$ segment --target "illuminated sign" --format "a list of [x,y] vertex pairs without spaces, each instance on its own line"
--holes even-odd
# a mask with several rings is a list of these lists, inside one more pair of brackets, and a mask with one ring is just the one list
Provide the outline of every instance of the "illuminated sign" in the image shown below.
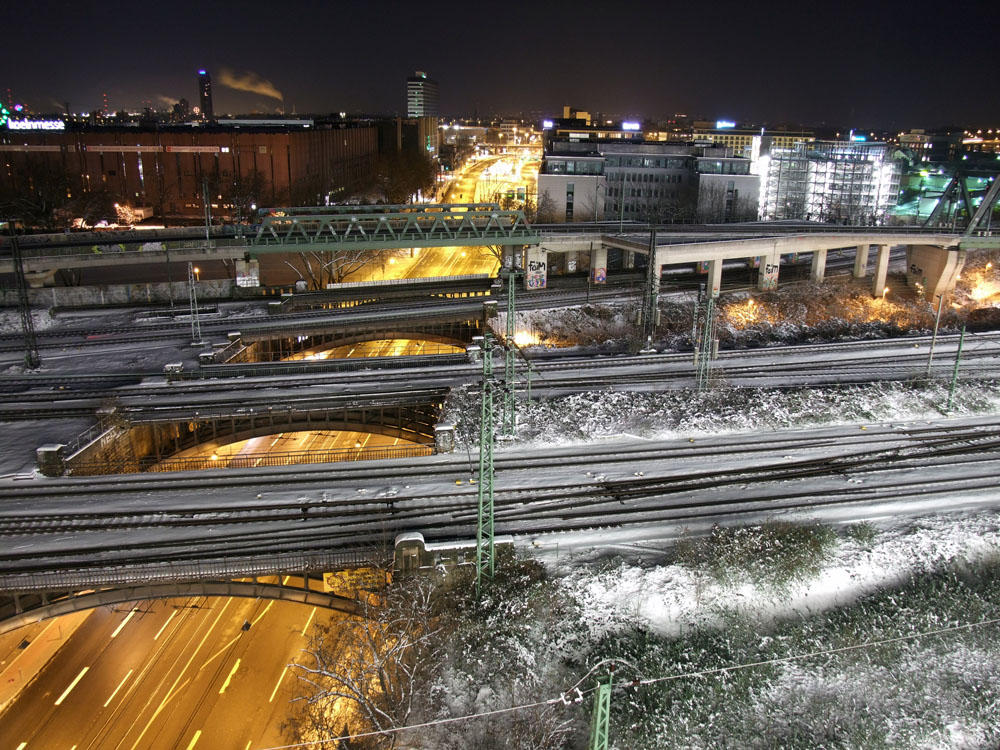
[[551,120],[543,120],[543,121],[542,125],[543,129],[552,129],[554,126],[554,122]]
[[65,130],[65,123],[60,120],[19,120],[7,119],[7,126],[9,130]]
[[221,150],[219,146],[165,146],[163,150],[167,152],[184,153],[217,153]]
[[868,138],[864,135],[851,135],[851,142],[866,142]]
[[632,122],[622,122],[621,129],[627,131],[639,131],[641,126],[640,123]]
[[8,121],[10,112],[2,105],[0,105],[0,126],[5,125]]
[[716,129],[722,129],[735,128],[735,122],[723,120],[717,120],[716,123]]

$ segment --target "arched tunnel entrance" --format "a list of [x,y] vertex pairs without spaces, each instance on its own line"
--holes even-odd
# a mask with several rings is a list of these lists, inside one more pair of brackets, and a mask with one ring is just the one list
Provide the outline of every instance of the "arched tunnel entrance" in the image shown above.
[[402,399],[394,403],[355,403],[337,408],[280,411],[271,407],[257,409],[233,406],[227,413],[210,416],[197,415],[183,419],[160,419],[139,413],[125,415],[87,448],[66,459],[66,470],[73,475],[83,475],[255,467],[412,457],[435,453],[436,429],[445,394],[444,390],[433,400]]
[[467,343],[450,337],[408,333],[383,334],[387,337],[377,339],[361,336],[349,341],[342,341],[335,344],[322,343],[286,356],[280,361],[290,361],[405,356],[414,356],[461,353],[465,352]]
[[464,352],[475,336],[481,335],[482,323],[478,320],[463,320],[428,324],[410,327],[384,327],[377,330],[327,332],[278,337],[274,336],[262,337],[252,334],[244,334],[240,362],[266,362],[358,357],[441,354]]

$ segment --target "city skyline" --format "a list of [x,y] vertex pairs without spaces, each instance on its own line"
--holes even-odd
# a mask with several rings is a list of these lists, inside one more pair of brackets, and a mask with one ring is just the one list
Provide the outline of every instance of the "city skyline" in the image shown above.
[[[986,28],[963,19],[935,18],[933,37],[916,42],[910,32],[926,33],[927,19],[854,3],[833,16],[805,20],[798,15],[762,12],[740,3],[723,3],[706,12],[691,8],[654,9],[628,1],[609,12],[596,4],[576,4],[571,11],[541,10],[529,18],[478,5],[457,11],[443,4],[326,9],[302,3],[283,14],[256,0],[242,6],[239,17],[194,3],[177,3],[169,13],[139,6],[110,10],[98,28],[89,12],[44,1],[15,9],[15,28],[39,30],[53,44],[40,55],[35,34],[19,33],[8,41],[7,74],[1,89],[36,112],[61,112],[68,101],[73,113],[101,109],[105,93],[111,109],[168,108],[181,98],[198,102],[197,72],[204,68],[212,74],[216,112],[356,113],[405,114],[405,78],[418,69],[440,82],[441,111],[444,115],[542,113],[556,116],[564,104],[616,115],[663,119],[677,113],[759,122],[829,123],[870,128],[933,127],[946,124],[989,127],[1000,125],[1000,105],[993,98],[973,95],[977,71],[986,69]],[[947,65],[938,61],[934,48],[948,49]],[[86,41],[92,32],[108,44]]]

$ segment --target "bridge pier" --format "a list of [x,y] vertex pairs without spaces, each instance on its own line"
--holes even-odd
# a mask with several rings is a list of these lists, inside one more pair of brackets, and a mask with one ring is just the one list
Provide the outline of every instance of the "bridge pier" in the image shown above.
[[761,261],[760,270],[758,276],[758,290],[763,291],[770,291],[777,288],[781,255],[777,252],[772,253],[774,254],[762,256]]
[[926,300],[932,301],[940,295],[952,292],[963,267],[966,255],[966,250],[951,250],[932,245],[910,245],[907,251],[907,282],[909,287],[922,287]]
[[530,290],[547,288],[547,251],[541,247],[529,247],[526,252],[525,272],[524,279],[525,288]]
[[602,245],[596,248],[592,248],[590,256],[590,279],[592,283],[598,284],[602,284],[606,283],[607,271],[607,248]]
[[869,248],[869,244],[861,244],[856,246],[855,263],[853,273],[854,278],[865,278],[867,274],[867,269]]
[[879,297],[883,295],[885,289],[890,249],[890,245],[878,245],[878,252],[875,269],[872,291],[873,297]]
[[816,282],[820,282],[824,280],[825,276],[825,269],[828,249],[821,249],[813,252],[811,268],[811,279]]
[[718,298],[720,292],[723,263],[722,259],[713,259],[709,261],[707,285],[708,292],[712,298]]

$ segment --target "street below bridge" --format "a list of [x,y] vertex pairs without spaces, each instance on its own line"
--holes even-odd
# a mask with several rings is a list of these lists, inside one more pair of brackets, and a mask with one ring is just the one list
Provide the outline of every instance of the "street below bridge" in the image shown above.
[[[28,750],[61,748],[81,750],[114,747],[130,750],[172,750],[176,748],[234,750],[283,744],[280,725],[287,718],[297,679],[288,664],[301,657],[309,627],[316,622],[334,622],[340,614],[294,603],[232,598],[201,598],[148,601],[97,609],[81,615],[82,620],[50,659],[16,695],[0,714],[0,733],[5,748]],[[0,654],[16,653],[23,629],[0,637]]]

